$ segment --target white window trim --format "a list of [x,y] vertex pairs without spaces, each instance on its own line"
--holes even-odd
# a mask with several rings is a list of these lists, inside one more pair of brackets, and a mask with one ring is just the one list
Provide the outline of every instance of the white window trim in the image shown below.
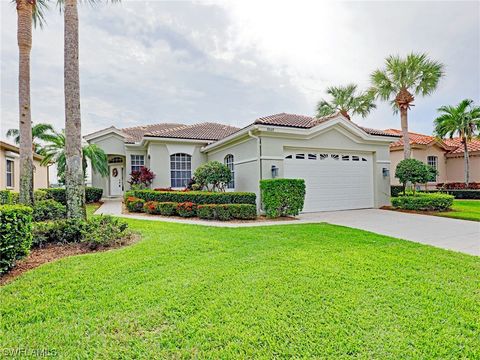
[[[5,160],[5,167],[6,165],[5,172],[5,179],[6,189],[14,189],[15,187],[15,163],[13,158],[11,158],[7,157]],[[9,173],[7,172],[8,166],[8,162],[11,162],[12,164],[12,170],[10,171],[11,177],[12,185],[9,186],[8,183],[8,175]]]

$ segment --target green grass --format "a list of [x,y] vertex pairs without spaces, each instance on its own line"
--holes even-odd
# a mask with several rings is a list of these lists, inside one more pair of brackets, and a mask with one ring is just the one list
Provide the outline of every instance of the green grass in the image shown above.
[[100,207],[100,204],[96,203],[92,203],[94,204],[87,204],[86,206],[87,218],[93,216],[94,212]]
[[229,229],[129,219],[130,226],[143,234],[143,240],[131,246],[106,252],[72,257],[39,267],[0,289],[0,348],[55,349],[60,358],[270,358],[274,357],[321,358],[479,358],[480,262],[478,258],[357,230],[325,224],[298,225]]
[[440,216],[461,219],[476,221],[480,221],[480,200],[454,200],[454,204],[452,208],[452,211],[439,213],[438,215]]

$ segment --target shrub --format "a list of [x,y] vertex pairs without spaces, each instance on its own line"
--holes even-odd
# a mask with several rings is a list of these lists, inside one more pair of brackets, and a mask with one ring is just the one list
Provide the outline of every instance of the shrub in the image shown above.
[[154,191],[160,191],[164,192],[175,191],[170,187],[166,187],[168,188],[155,188]]
[[261,180],[260,183],[261,196],[266,214],[269,217],[275,217],[291,215],[298,215],[303,208],[305,195],[305,183],[303,179],[268,179],[266,180]]
[[218,204],[205,204],[203,205],[198,205],[197,210],[197,216],[202,219],[212,220],[216,219],[216,214],[215,209],[217,205]]
[[410,210],[435,211],[444,211],[450,209],[453,204],[454,197],[452,195],[436,193],[419,193],[415,194],[409,194],[396,197],[391,199],[392,206],[396,208]]
[[176,209],[178,205],[178,203],[174,202],[159,202],[157,206],[158,209],[161,215],[166,216],[172,216],[176,214]]
[[393,197],[395,197],[404,192],[404,189],[402,185],[392,185],[391,188],[391,194],[389,194]]
[[145,200],[141,199],[131,196],[130,196],[126,198],[125,203],[128,210],[128,211],[133,212],[142,212],[145,202]]
[[143,211],[148,214],[159,215],[160,213],[158,206],[159,203],[155,201],[148,201],[150,202],[145,202],[143,206]]
[[415,159],[404,159],[398,163],[395,172],[395,176],[403,185],[404,189],[409,181],[413,186],[413,190],[415,193],[415,185],[419,183],[424,184],[431,180],[433,175],[434,177],[437,173],[436,170],[420,161]]
[[35,202],[40,201],[47,200],[47,192],[43,190],[38,190],[34,191],[34,200]]
[[126,239],[130,234],[127,229],[128,227],[127,223],[117,218],[109,216],[96,216],[90,219],[89,219],[82,230],[82,237],[81,241],[87,244],[91,250],[103,246],[111,246],[120,243]]
[[147,201],[170,202],[192,202],[198,205],[203,204],[256,204],[256,197],[255,193],[243,192],[217,192],[195,191],[182,192],[180,191],[164,191],[142,190],[130,190],[125,193],[125,198],[132,196]]
[[256,219],[257,216],[256,207],[255,205],[245,204],[208,204],[204,205],[199,205],[197,208],[197,216],[200,218],[210,220],[220,220],[224,221],[234,219],[240,219],[247,220]]
[[196,168],[194,175],[195,183],[200,185],[201,188],[205,187],[208,190],[216,191],[218,190],[223,191],[225,187],[231,180],[231,171],[226,165],[221,163],[217,161],[210,161]]
[[86,203],[93,203],[98,202],[101,200],[103,193],[103,189],[94,187],[86,187],[85,190]]
[[234,219],[251,220],[253,220],[257,218],[257,212],[256,205],[244,204],[230,204],[229,207],[231,215]]
[[178,203],[176,210],[177,214],[182,217],[192,217],[196,215],[196,204],[195,204],[191,202],[181,202],[183,203]]
[[20,205],[0,205],[0,274],[5,272],[15,265],[15,261],[27,255],[32,243],[32,209],[28,207]]
[[8,190],[0,190],[0,205],[7,205],[12,204],[12,192]]
[[474,182],[469,183],[468,186],[463,182],[453,182],[449,183],[439,183],[435,186],[439,189],[456,190],[463,190],[467,189],[474,190],[480,190],[480,183]]
[[131,185],[132,189],[144,189],[149,187],[153,181],[156,175],[149,169],[145,167],[141,167],[140,170],[134,171],[132,171],[130,175],[130,180],[127,182]]
[[40,221],[53,220],[65,218],[66,214],[66,207],[60,203],[54,200],[50,199],[48,200],[36,201],[33,208],[33,220],[37,222]]

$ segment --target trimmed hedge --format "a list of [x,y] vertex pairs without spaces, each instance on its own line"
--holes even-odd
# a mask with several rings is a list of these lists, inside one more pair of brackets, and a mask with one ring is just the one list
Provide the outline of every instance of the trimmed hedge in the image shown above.
[[256,204],[256,194],[247,192],[217,192],[195,191],[188,191],[184,192],[176,191],[165,191],[143,190],[130,190],[125,193],[125,198],[131,196],[139,198],[145,201],[170,202],[191,202],[199,205],[204,204]]
[[220,220],[225,221],[233,219],[252,220],[256,219],[257,215],[256,206],[249,204],[207,204],[203,205],[199,205],[197,208],[197,216],[202,219],[213,220]]
[[392,197],[396,197],[403,193],[403,186],[401,185],[392,185],[391,188],[391,195]]
[[137,197],[130,196],[125,199],[125,204],[129,212],[143,212],[144,208],[145,201],[143,199],[135,198]]
[[161,215],[166,216],[171,216],[176,215],[176,209],[178,205],[178,203],[174,202],[159,202],[157,206],[158,209]]
[[[46,188],[41,190],[46,192],[46,199],[52,199],[66,206],[66,188]],[[100,201],[103,193],[103,189],[92,187],[85,187],[85,195],[86,203],[91,203]]]
[[177,214],[182,217],[192,217],[196,216],[196,204],[195,204],[191,202],[182,202],[177,204],[176,211]]
[[143,212],[148,213],[146,214],[159,215],[160,213],[160,212],[158,208],[158,202],[154,201],[148,201],[150,202],[145,202],[143,206]]
[[305,183],[303,179],[268,179],[266,180],[261,180],[260,183],[261,196],[265,212],[268,217],[277,217],[291,215],[298,215],[303,208],[305,195]]
[[36,201],[33,208],[33,220],[37,222],[40,221],[52,220],[61,219],[66,217],[66,207],[60,203],[51,199],[46,200]]
[[436,187],[439,189],[458,190],[480,190],[480,183],[476,182],[470,182],[467,187],[467,185],[463,182],[452,182],[448,183],[437,183]]
[[12,204],[13,194],[10,190],[0,190],[0,205],[7,205]]
[[32,243],[32,208],[20,205],[0,205],[0,274],[4,273],[14,266],[16,261],[17,260],[27,255]]
[[418,193],[414,195],[410,194],[407,195],[395,197],[391,199],[392,206],[396,208],[410,210],[435,211],[444,211],[448,210],[452,207],[454,198],[452,195],[436,193]]

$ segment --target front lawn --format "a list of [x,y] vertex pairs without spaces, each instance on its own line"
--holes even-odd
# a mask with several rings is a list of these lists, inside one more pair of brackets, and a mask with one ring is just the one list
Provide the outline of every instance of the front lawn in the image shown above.
[[480,262],[478,258],[357,230],[325,224],[240,228],[219,228],[129,219],[130,226],[143,234],[143,240],[135,245],[111,251],[67,258],[37,268],[0,289],[0,349],[53,349],[60,358],[271,358],[276,357],[321,358],[479,358]]
[[453,203],[452,211],[439,213],[438,215],[441,216],[467,220],[480,221],[480,200],[454,200],[454,205]]

